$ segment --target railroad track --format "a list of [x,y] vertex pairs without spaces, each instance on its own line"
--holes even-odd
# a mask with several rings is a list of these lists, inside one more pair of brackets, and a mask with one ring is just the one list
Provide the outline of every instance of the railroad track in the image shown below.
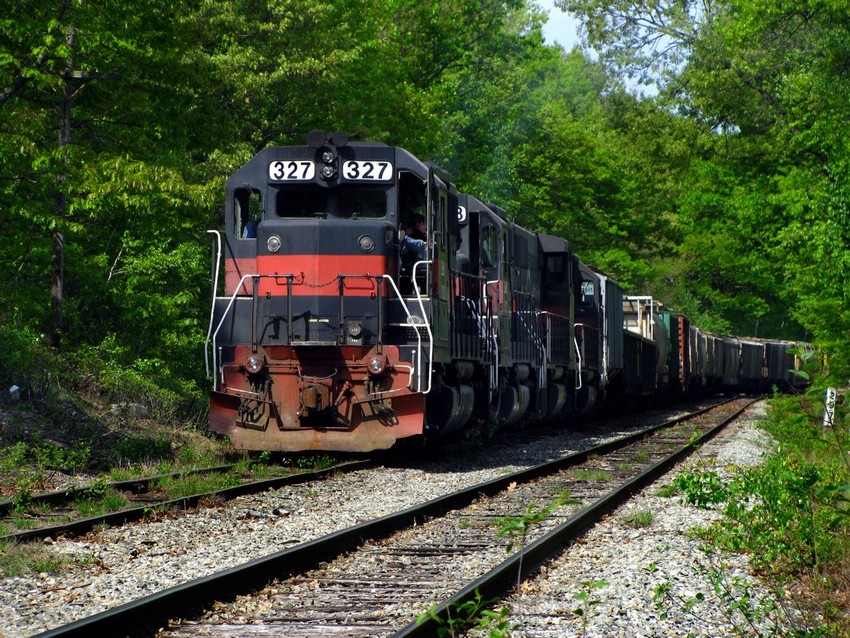
[[[615,508],[733,420],[752,401],[736,400],[705,413],[658,426],[629,437],[493,480],[277,553],[149,596],[45,633],[39,636],[154,635],[165,637],[288,635],[297,638],[313,636],[434,636],[440,618],[445,619],[452,609],[477,595],[488,597],[502,595],[518,580],[594,524],[598,518]],[[526,538],[499,536],[499,532],[557,499],[566,491],[582,504],[563,504],[529,528]],[[432,618],[419,625],[415,616],[433,607]]]
[[[121,525],[144,519],[154,511],[185,510],[196,507],[204,501],[215,502],[320,479],[327,476],[372,467],[377,460],[345,461],[320,470],[298,472],[284,476],[260,480],[249,480],[232,487],[175,498],[170,497],[151,488],[164,479],[181,478],[198,474],[225,473],[233,470],[235,466],[230,465],[101,484],[98,488],[87,487],[35,495],[27,501],[25,522],[31,527],[0,536],[0,542],[25,542],[62,536],[77,536],[103,525]],[[83,499],[92,495],[93,489],[125,494],[127,505],[115,511],[76,519],[76,512],[70,505],[77,499]],[[14,503],[10,500],[0,501],[0,526],[12,530],[23,517],[14,511]]]

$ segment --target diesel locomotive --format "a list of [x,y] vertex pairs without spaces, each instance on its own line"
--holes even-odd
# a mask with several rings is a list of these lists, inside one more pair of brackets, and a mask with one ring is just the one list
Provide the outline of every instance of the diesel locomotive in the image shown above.
[[[344,134],[312,131],[305,146],[268,147],[257,154],[226,181],[225,230],[214,230],[213,299],[206,351],[208,372],[212,378],[209,430],[229,437],[236,448],[281,451],[319,450],[357,452],[387,449],[404,440],[434,439],[493,424],[506,427],[544,418],[566,423],[601,407],[722,391],[748,391],[795,383],[790,370],[799,366],[794,343],[705,334],[648,296],[630,296],[614,281],[581,262],[563,238],[522,229],[502,208],[457,191],[446,172],[400,148],[379,143],[349,142]],[[424,221],[424,236],[412,237],[413,220]]]

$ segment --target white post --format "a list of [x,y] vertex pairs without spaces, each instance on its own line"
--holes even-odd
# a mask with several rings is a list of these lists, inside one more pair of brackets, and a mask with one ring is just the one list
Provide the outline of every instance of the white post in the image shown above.
[[826,389],[826,397],[824,405],[825,407],[823,419],[823,427],[829,427],[833,426],[836,396],[836,389],[831,387]]

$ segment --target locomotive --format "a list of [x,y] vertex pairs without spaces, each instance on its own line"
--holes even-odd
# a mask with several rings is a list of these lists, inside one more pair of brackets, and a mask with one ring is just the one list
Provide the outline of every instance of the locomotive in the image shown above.
[[[754,391],[795,382],[790,370],[800,365],[792,343],[706,334],[648,296],[628,296],[615,281],[582,263],[563,238],[522,229],[499,207],[458,191],[446,172],[400,148],[378,143],[350,142],[344,134],[312,131],[305,146],[265,147],[226,181],[225,231],[214,230],[213,297],[206,351],[208,373],[213,379],[208,429],[229,438],[235,447],[250,450],[364,452],[389,448],[403,441],[431,440],[493,424],[509,427],[536,420],[570,421],[605,407],[723,391]],[[411,237],[413,220],[424,221],[424,237]]]

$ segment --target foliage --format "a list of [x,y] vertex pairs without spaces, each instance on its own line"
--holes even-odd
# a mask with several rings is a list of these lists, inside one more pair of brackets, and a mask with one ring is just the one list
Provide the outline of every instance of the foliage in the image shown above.
[[582,625],[582,636],[586,635],[587,626],[589,621],[591,607],[598,604],[602,601],[592,597],[592,592],[597,589],[600,589],[609,585],[609,581],[595,581],[590,580],[581,582],[582,590],[573,595],[573,599],[579,602],[579,606],[572,610],[572,613],[580,617]]
[[[701,536],[721,549],[747,553],[756,568],[781,584],[794,580],[810,583],[820,602],[819,612],[824,620],[814,623],[815,629],[799,635],[831,635],[849,630],[835,611],[846,597],[849,585],[846,578],[850,533],[850,465],[847,432],[849,427],[847,404],[838,401],[833,426],[824,428],[821,424],[823,381],[812,356],[805,372],[811,375],[812,385],[806,394],[798,396],[779,396],[773,399],[765,427],[780,443],[776,451],[759,466],[740,469],[728,483],[722,483],[714,471],[680,474],[674,482],[683,492],[687,500],[700,506],[723,502],[724,520],[701,532]],[[726,578],[723,570],[713,570],[708,573],[714,592],[724,600],[732,611],[743,614],[748,626],[775,610],[768,599],[753,599],[747,582]]]
[[472,625],[481,630],[486,631],[489,638],[503,638],[509,635],[509,630],[519,628],[508,620],[509,610],[505,607],[495,611],[488,609],[498,603],[498,598],[485,599],[477,589],[473,597],[464,602],[448,606],[445,618],[436,612],[437,607],[433,606],[417,618],[417,624],[421,625],[428,620],[437,624],[435,635],[441,637],[461,635],[468,626]]
[[548,504],[538,509],[535,503],[529,504],[524,515],[518,516],[507,515],[497,520],[500,527],[497,538],[507,537],[509,541],[506,547],[506,552],[511,552],[515,547],[513,538],[518,535],[519,539],[520,551],[525,547],[527,536],[531,528],[546,519],[557,509],[566,505],[577,505],[581,502],[570,497],[568,492],[564,492]]
[[726,500],[726,486],[716,471],[711,470],[703,472],[697,472],[687,471],[679,473],[673,480],[673,486],[684,494],[684,501],[702,508],[706,508],[710,505],[720,503]]
[[4,488],[12,490],[15,509],[22,510],[27,507],[33,494],[43,491],[46,483],[46,473],[51,470],[69,472],[73,472],[87,466],[91,452],[90,448],[86,444],[78,443],[70,450],[51,443],[29,443],[19,442],[12,445],[0,448],[0,474]]

